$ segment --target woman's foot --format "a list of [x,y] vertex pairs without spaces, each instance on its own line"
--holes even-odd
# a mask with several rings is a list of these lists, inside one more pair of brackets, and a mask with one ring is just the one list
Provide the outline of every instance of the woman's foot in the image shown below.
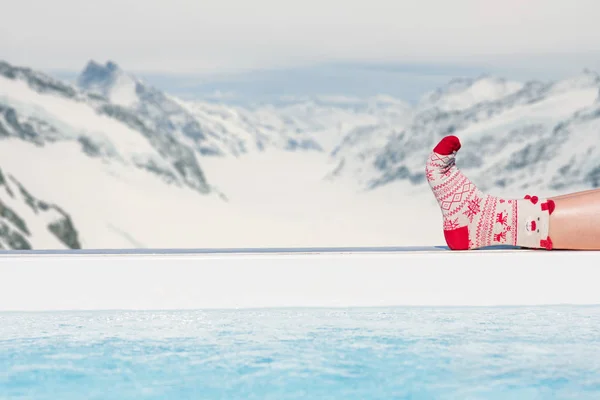
[[455,155],[461,147],[459,139],[455,136],[447,136],[442,139],[429,155],[425,169],[427,180],[442,211],[444,236],[449,248],[453,250],[467,250],[490,246],[507,245],[535,248],[552,249],[552,242],[548,236],[550,215],[554,209],[554,201],[544,200],[529,196],[522,200],[498,198],[481,192],[455,165]]

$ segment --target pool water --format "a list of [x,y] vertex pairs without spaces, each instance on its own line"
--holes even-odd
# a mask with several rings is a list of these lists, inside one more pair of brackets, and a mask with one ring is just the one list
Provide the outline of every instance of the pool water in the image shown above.
[[409,399],[600,399],[600,307],[558,307],[465,308],[418,308],[291,309],[136,312],[122,311],[86,312],[0,313],[0,399],[7,399]]

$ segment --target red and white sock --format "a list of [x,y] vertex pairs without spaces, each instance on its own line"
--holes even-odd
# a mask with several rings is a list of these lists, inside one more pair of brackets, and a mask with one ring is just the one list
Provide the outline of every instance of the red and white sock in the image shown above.
[[451,250],[467,250],[499,245],[507,245],[552,250],[552,240],[548,237],[549,227],[549,218],[555,208],[554,201],[541,199],[527,195],[524,199],[505,199],[489,195],[480,191],[455,165],[455,156],[461,146],[459,139],[455,136],[447,136],[440,141],[430,154],[425,169],[427,180],[440,207],[443,215],[443,227],[445,239]]

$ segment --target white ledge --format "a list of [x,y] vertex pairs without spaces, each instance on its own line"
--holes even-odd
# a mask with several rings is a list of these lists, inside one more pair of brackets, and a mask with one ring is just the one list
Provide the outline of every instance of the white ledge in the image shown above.
[[441,247],[393,248],[265,249],[151,250],[97,251],[41,251],[0,253],[0,311],[97,310],[140,310],[288,307],[457,306],[498,306],[570,304],[583,305],[600,304],[600,252],[535,251],[514,249],[505,249],[453,252]]

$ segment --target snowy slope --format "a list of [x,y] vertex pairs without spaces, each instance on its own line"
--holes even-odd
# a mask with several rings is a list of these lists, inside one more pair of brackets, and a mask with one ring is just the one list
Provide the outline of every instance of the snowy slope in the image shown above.
[[[429,141],[424,137],[442,129],[452,133],[454,119],[461,119],[460,115],[483,104],[490,103],[514,94],[523,89],[525,84],[494,77],[485,76],[477,79],[454,79],[445,86],[424,95],[420,102],[414,107],[392,98],[385,98],[389,108],[375,107],[379,111],[370,119],[363,119],[362,123],[356,123],[346,131],[332,151],[332,161],[335,165],[328,176],[331,180],[342,177],[354,179],[367,188],[391,180],[389,176],[374,178],[381,174],[382,162],[381,151],[397,143],[403,147],[406,136],[417,142],[414,148],[419,148]],[[416,184],[420,180],[420,176],[411,176],[410,172],[400,166],[400,170],[392,172]]]
[[371,189],[401,181],[407,181],[427,191],[423,169],[424,159],[441,137],[450,134],[460,136],[463,146],[456,163],[483,189],[508,194],[520,195],[526,190],[553,193],[596,187],[595,177],[600,148],[598,144],[600,133],[598,129],[600,78],[593,72],[585,71],[578,76],[561,81],[548,83],[528,82],[519,89],[500,84],[497,90],[488,90],[494,95],[472,105],[474,84],[464,88],[464,99],[456,88],[448,92],[451,100],[440,94],[436,99],[438,106],[428,100],[428,106],[419,108],[410,123],[390,135],[385,145],[373,156],[362,161],[373,171],[366,186]]
[[69,214],[60,207],[37,198],[31,193],[11,174],[0,169],[0,248],[24,250],[45,247],[62,249],[63,248],[75,249],[80,248],[78,233]]
[[[100,160],[87,157],[74,142],[62,142],[43,148],[16,138],[0,143],[0,160],[12,171],[16,169],[23,184],[39,197],[60,205],[70,213],[79,233],[83,248],[239,247],[343,246],[418,244],[440,235],[437,231],[406,232],[402,227],[409,213],[422,203],[403,198],[403,190],[372,196],[357,194],[354,185],[330,184],[321,179],[324,172],[324,155],[316,153],[295,153],[273,150],[240,158],[212,157],[203,164],[208,174],[218,181],[220,189],[227,195],[227,202],[215,196],[204,196],[188,187],[168,185],[145,171],[121,164],[106,165]],[[424,227],[437,223],[437,213],[419,217]],[[52,247],[51,241],[37,247]],[[398,207],[406,204],[404,211]]]
[[412,111],[411,106],[404,101],[387,96],[382,95],[373,97],[359,98],[336,96],[296,97],[284,98],[276,104],[258,105],[250,110],[261,120],[273,115],[277,117],[280,125],[270,122],[279,130],[294,130],[298,132],[312,132],[323,148],[329,151],[335,151],[344,137],[355,129],[360,127],[385,124],[391,126],[403,123],[411,116]]
[[184,101],[159,90],[109,61],[103,65],[91,60],[77,79],[78,88],[105,98],[112,103],[131,109],[149,126],[157,130],[163,130],[193,146],[204,156],[238,156],[268,149],[278,149],[288,151],[331,151],[347,133],[360,126],[385,123],[392,125],[406,120],[411,113],[411,107],[404,101],[383,95],[366,98],[353,98],[336,96],[292,97],[283,98],[276,104],[255,104],[244,107],[204,101]]
[[522,89],[524,85],[520,82],[509,81],[500,78],[487,76],[476,79],[460,78],[452,80],[445,86],[424,95],[418,105],[418,109],[437,108],[443,111],[456,111],[468,109],[480,103],[495,101],[515,93]]
[[186,102],[179,100],[180,105],[189,111],[199,121],[217,137],[232,137],[231,142],[236,143],[236,147],[224,154],[240,156],[256,152],[261,152],[267,149],[277,149],[287,151],[311,151],[322,152],[323,148],[313,132],[299,130],[285,123],[276,112],[259,114],[243,108],[204,102]]
[[113,62],[109,61],[103,65],[91,60],[77,79],[77,86],[83,90],[102,96],[112,103],[129,108],[149,126],[155,130],[165,132],[179,140],[194,146],[199,153],[205,156],[223,156],[230,155],[239,156],[251,151],[261,151],[269,146],[287,150],[301,150],[321,151],[321,146],[309,132],[299,132],[295,129],[282,129],[281,119],[274,113],[265,116],[246,112],[242,108],[203,102],[190,102],[179,99],[161,91],[122,69]]
[[164,132],[153,129],[147,125],[132,111],[99,97],[82,92],[71,86],[34,71],[0,62],[0,137],[15,137],[43,146],[63,141],[76,142],[84,153],[91,157],[99,158],[107,163],[120,163],[142,169],[152,173],[169,183],[189,186],[202,193],[209,193],[211,189],[198,162],[198,154],[190,147]]
[[[289,139],[293,133],[299,138],[328,132],[327,111],[320,111],[321,123],[311,119],[307,100],[295,102],[281,109],[270,110],[266,105],[252,110],[203,103],[207,121],[230,132],[236,129],[253,140],[263,134],[273,145],[241,154],[226,153],[221,157],[210,157],[197,150],[184,134],[157,129],[156,121],[139,110],[135,98],[121,90],[113,97],[113,92],[87,92],[27,69],[2,64],[0,79],[0,158],[3,168],[14,172],[27,189],[49,203],[58,204],[69,213],[77,229],[80,246],[86,248],[159,247],[200,247],[393,245],[423,239],[397,228],[404,214],[396,212],[397,203],[386,205],[388,198],[378,199],[355,195],[358,187],[352,182],[333,184],[322,179],[327,171],[329,153],[324,151],[292,151]],[[369,109],[364,102],[356,120],[359,125],[365,116],[374,119],[378,109]],[[37,248],[59,247],[56,240],[46,236],[32,244]],[[329,104],[328,108],[339,116],[352,113],[351,107]],[[190,165],[197,166],[202,175],[184,174]],[[216,191],[216,186],[224,196],[205,196]],[[210,177],[210,186],[207,178],[192,180],[193,176]],[[259,124],[272,125],[269,130]]]

